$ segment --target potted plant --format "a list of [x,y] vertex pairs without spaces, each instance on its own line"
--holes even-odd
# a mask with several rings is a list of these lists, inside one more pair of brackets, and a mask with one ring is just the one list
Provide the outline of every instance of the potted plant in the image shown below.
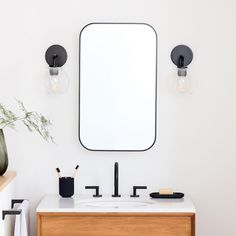
[[28,131],[32,132],[34,131],[38,133],[42,138],[48,142],[52,141],[53,143],[53,139],[48,130],[48,129],[51,124],[50,120],[49,120],[42,115],[34,111],[28,111],[25,107],[22,101],[16,100],[18,104],[20,112],[20,114],[19,115],[14,112],[11,110],[7,109],[4,105],[0,103],[0,176],[1,176],[6,172],[8,165],[8,157],[4,134],[3,130],[8,127],[14,129],[16,124],[16,123],[20,122],[27,127]]

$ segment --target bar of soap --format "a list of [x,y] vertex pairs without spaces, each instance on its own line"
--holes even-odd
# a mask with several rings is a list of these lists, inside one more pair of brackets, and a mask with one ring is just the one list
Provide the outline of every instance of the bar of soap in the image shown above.
[[172,195],[173,195],[173,190],[169,188],[163,188],[159,190],[159,194],[162,195],[167,195],[165,194]]

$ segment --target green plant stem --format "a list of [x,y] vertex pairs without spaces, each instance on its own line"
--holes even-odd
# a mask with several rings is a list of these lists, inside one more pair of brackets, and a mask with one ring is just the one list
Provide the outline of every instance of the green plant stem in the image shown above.
[[26,115],[25,117],[18,117],[15,119],[9,122],[8,122],[2,127],[0,129],[4,129],[5,127],[14,123],[18,121],[26,119]]
[[23,114],[16,115],[14,112],[6,108],[5,107],[5,106],[0,103],[0,129],[4,129],[5,127],[14,128],[15,128],[15,122],[16,124],[19,120],[20,121],[27,127],[29,132],[36,131],[44,140],[54,142],[52,137],[49,133],[48,128],[51,124],[50,120],[49,120],[43,116],[43,115],[36,112],[31,111],[29,112],[21,101],[17,100],[20,110]]

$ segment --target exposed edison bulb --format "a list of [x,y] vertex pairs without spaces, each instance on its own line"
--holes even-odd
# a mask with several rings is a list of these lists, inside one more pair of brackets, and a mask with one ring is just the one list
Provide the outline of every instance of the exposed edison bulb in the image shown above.
[[187,74],[187,68],[176,68],[178,69],[177,73],[177,77],[174,78],[174,90],[178,93],[189,93],[191,89],[191,79]]
[[63,69],[62,67],[49,67],[48,75],[46,79],[46,88],[48,93],[50,93],[61,94],[66,92],[69,86],[69,79],[67,74]]

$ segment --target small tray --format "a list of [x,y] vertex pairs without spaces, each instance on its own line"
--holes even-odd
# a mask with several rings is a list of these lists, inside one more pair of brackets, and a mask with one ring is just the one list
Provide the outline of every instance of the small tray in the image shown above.
[[184,193],[179,192],[175,192],[172,194],[159,194],[159,192],[152,192],[154,193],[150,193],[150,197],[152,198],[156,198],[169,199],[179,199],[184,197]]

